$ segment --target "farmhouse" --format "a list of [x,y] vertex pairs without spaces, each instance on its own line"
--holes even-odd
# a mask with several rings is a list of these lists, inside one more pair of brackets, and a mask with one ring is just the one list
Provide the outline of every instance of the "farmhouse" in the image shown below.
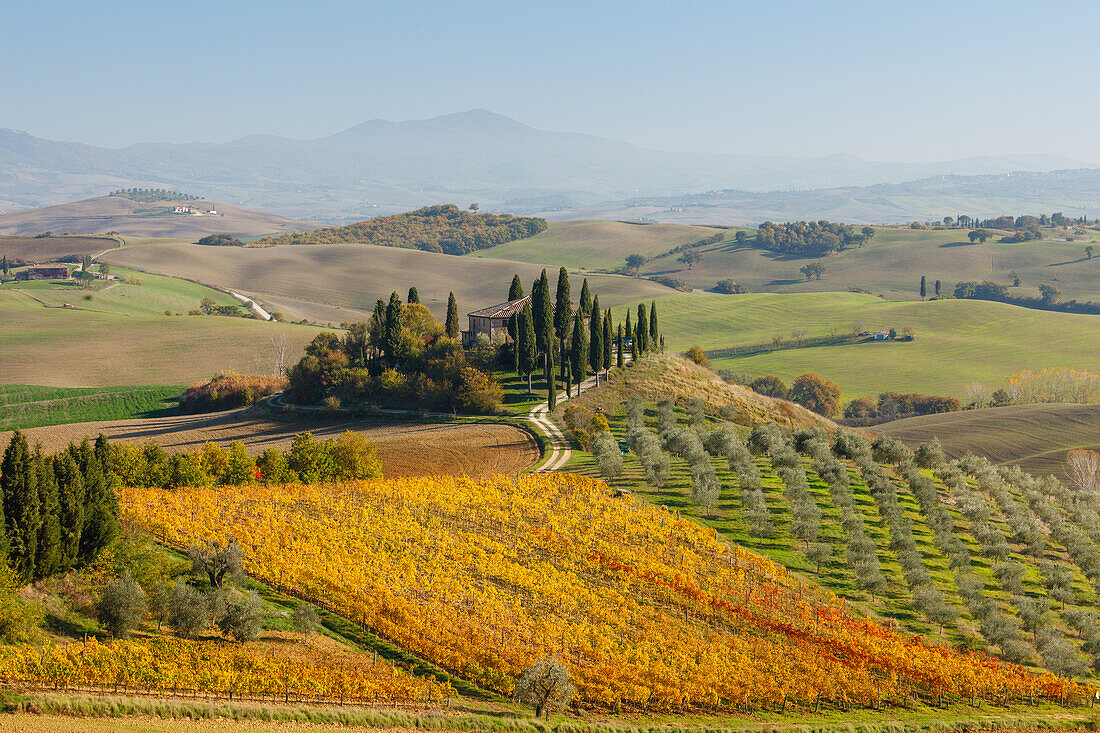
[[[491,340],[498,336],[507,337],[508,324],[512,315],[522,313],[523,309],[532,302],[532,297],[528,295],[522,298],[468,313],[469,329],[462,331],[462,342],[465,347],[473,346],[480,334],[484,334]],[[571,315],[576,315],[576,309],[571,304]]]
[[69,269],[62,265],[49,265],[47,266],[33,266],[16,273],[16,280],[42,280],[65,279],[69,279]]
[[884,341],[890,339],[890,335],[888,331],[879,331],[874,333],[874,340],[879,341]]

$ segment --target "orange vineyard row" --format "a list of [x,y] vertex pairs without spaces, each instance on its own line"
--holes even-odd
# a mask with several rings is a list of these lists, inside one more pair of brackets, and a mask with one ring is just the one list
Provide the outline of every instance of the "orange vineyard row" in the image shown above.
[[986,655],[956,652],[853,616],[830,593],[804,584],[765,558],[718,542],[712,531],[631,498],[611,498],[604,483],[575,475],[476,478],[444,477],[368,481],[335,486],[246,486],[178,490],[128,489],[122,493],[123,517],[174,544],[232,537],[242,544],[252,573],[324,603],[408,649],[487,688],[509,695],[519,671],[541,657],[555,656],[569,667],[584,706],[646,710],[737,709],[760,704],[871,704],[918,694],[1003,699],[1079,694],[1079,687],[1045,673],[1034,673]]

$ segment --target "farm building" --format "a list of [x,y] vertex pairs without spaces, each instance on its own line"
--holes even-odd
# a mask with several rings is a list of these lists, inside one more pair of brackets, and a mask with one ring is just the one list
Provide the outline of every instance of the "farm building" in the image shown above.
[[[479,334],[484,334],[492,339],[498,335],[507,336],[507,332],[509,321],[512,315],[521,313],[526,306],[531,303],[532,299],[530,295],[522,298],[468,313],[469,329],[462,331],[462,342],[465,347],[473,346]],[[574,306],[571,313],[575,316],[576,310]]]
[[879,341],[884,341],[890,339],[890,335],[888,331],[879,331],[874,333],[874,340]]
[[41,280],[64,279],[69,278],[69,269],[62,265],[50,265],[48,266],[33,266],[16,273],[16,280]]

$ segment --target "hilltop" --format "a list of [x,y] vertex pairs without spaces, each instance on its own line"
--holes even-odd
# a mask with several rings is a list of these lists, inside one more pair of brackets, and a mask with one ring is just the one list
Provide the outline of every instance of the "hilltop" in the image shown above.
[[[177,200],[137,201],[122,195],[110,195],[0,215],[0,235],[36,235],[42,233],[102,234],[112,232],[131,237],[162,237],[192,241],[209,234],[227,233],[236,236],[253,236],[284,232],[298,232],[315,230],[319,225],[297,221],[281,216],[202,199],[189,198]],[[199,212],[214,210],[216,214],[177,214],[172,211],[176,206],[189,207]]]

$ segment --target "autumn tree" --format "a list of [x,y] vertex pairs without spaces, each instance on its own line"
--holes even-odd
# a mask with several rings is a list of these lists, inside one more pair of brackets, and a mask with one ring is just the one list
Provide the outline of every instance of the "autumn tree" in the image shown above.
[[825,380],[815,373],[807,373],[796,378],[791,387],[790,396],[791,400],[814,412],[829,417],[835,416],[839,410],[841,393],[839,387],[835,384]]

